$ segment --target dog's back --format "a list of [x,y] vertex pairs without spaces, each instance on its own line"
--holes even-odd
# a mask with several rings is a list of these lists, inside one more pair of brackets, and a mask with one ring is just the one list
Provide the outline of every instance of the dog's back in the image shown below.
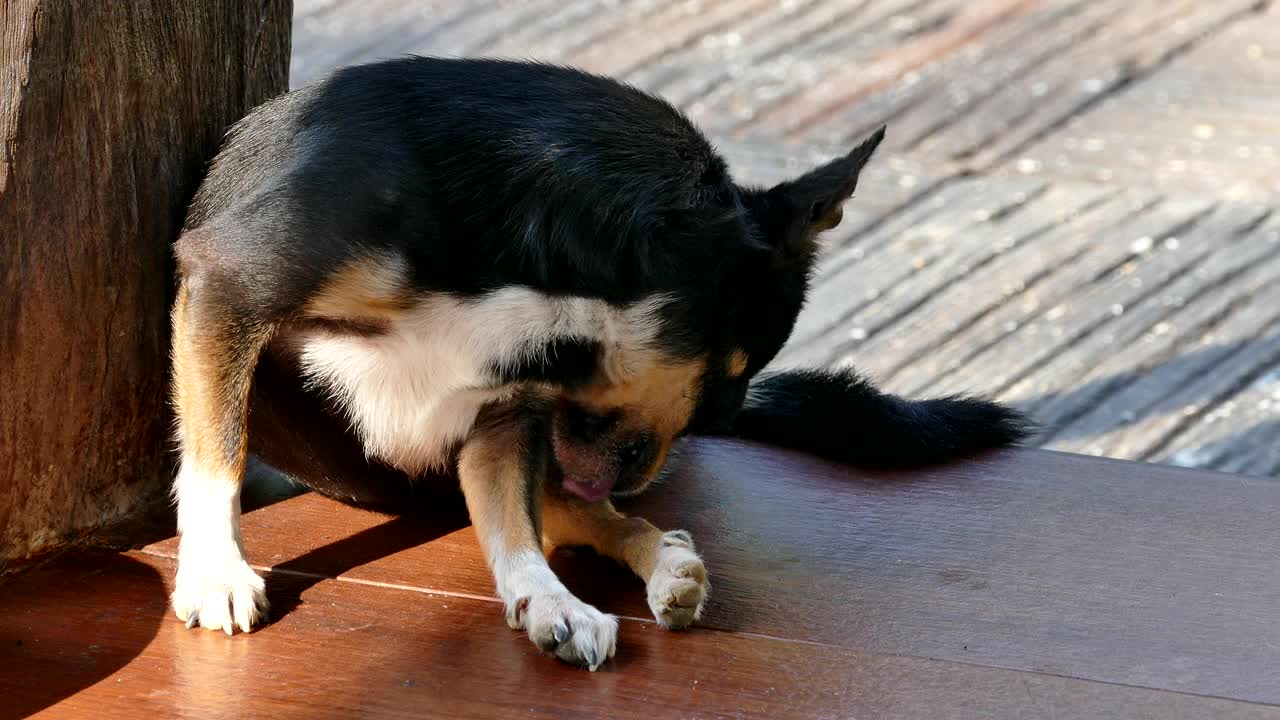
[[[472,294],[514,284],[628,302],[661,286],[687,285],[688,276],[704,276],[710,256],[706,241],[650,245],[658,234],[668,237],[680,222],[701,233],[705,222],[695,211],[732,210],[731,183],[723,163],[700,133],[674,108],[651,96],[606,79],[563,68],[493,60],[444,60],[414,57],[341,70],[321,82],[269,102],[237,124],[192,204],[187,225],[193,229],[226,213],[241,215],[265,231],[243,240],[264,263],[295,265],[298,285],[330,271],[356,251],[393,249],[409,254],[419,285],[453,293]],[[289,225],[287,236],[306,239],[289,248],[269,247],[279,225]],[[287,287],[280,295],[298,298],[303,287]]]

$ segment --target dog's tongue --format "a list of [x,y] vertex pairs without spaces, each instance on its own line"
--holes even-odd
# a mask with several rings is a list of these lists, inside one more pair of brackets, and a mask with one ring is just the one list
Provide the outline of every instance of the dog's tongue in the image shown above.
[[566,472],[563,482],[563,489],[589,502],[594,502],[605,499],[609,494],[612,484],[607,482],[601,482],[579,476],[571,475]]
[[606,459],[590,449],[581,449],[569,443],[556,443],[556,456],[563,473],[563,489],[589,502],[599,501],[608,496],[614,483],[615,473]]

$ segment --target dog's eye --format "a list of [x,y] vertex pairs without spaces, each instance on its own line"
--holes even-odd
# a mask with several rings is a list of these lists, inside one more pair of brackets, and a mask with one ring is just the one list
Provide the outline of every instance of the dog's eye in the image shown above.
[[619,417],[617,413],[597,414],[576,406],[571,406],[567,412],[568,427],[573,436],[587,442],[592,442],[600,438],[612,430],[616,424]]
[[583,435],[590,437],[594,437],[604,433],[612,423],[610,419],[606,416],[590,415],[583,415],[581,422],[581,428]]
[[624,444],[619,450],[619,459],[621,464],[625,466],[636,467],[647,465],[651,462],[653,443],[646,439],[637,439]]

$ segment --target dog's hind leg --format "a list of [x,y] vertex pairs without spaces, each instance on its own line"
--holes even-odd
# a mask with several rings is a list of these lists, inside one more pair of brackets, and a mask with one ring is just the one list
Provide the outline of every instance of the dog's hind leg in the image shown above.
[[563,660],[595,670],[616,651],[617,620],[574,597],[552,571],[541,548],[539,521],[542,491],[548,464],[549,449],[545,413],[527,412],[518,401],[509,406],[491,406],[482,412],[459,457],[459,478],[475,530],[495,579],[498,593],[505,604],[508,624],[514,629],[525,629],[532,643]]
[[680,629],[699,619],[710,588],[704,564],[696,552],[690,534],[682,530],[664,532],[642,518],[627,516],[617,511],[608,500],[590,503],[557,491],[550,491],[543,498],[543,538],[552,546],[587,546],[626,565],[646,583],[647,600],[655,619],[664,627]]
[[241,318],[231,307],[216,277],[190,271],[183,276],[173,314],[173,390],[182,462],[174,486],[178,507],[178,527],[181,534],[177,574],[172,600],[175,613],[191,627],[247,631],[264,616],[267,605],[263,581],[245,561],[240,532],[240,493],[246,458],[247,403],[255,362],[271,335],[271,326]]

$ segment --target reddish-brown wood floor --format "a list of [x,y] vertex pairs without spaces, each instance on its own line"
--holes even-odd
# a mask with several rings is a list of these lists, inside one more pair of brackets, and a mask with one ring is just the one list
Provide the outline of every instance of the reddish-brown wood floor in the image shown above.
[[275,621],[247,636],[187,630],[165,607],[175,544],[168,538],[122,554],[99,551],[71,555],[0,585],[0,717],[403,717],[919,717],[1227,718],[1280,716],[1280,564],[1274,547],[1280,485],[1270,481],[1036,451],[1007,452],[937,469],[890,474],[852,470],[749,445],[702,441],[683,457],[673,480],[630,507],[661,525],[692,530],[713,574],[713,599],[702,625],[686,633],[663,632],[649,620],[639,581],[591,553],[558,553],[555,566],[583,598],[623,617],[617,658],[593,675],[541,656],[523,636],[506,628],[466,517],[447,509],[416,519],[388,519],[304,495],[248,513],[244,525],[247,553],[266,572]]

